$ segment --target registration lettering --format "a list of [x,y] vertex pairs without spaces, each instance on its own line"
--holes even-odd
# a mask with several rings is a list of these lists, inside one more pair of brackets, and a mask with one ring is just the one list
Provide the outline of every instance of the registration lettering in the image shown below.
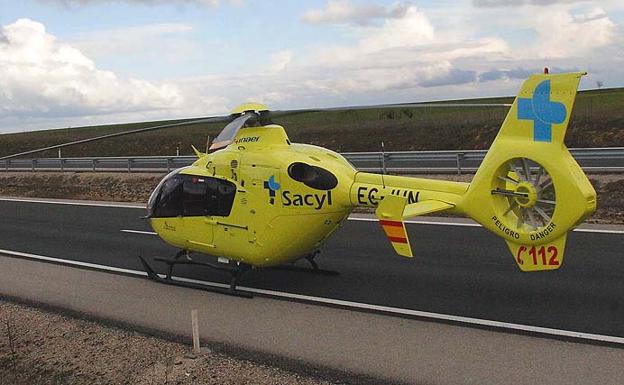
[[[360,205],[366,205],[377,206],[381,200],[383,200],[385,195],[385,191],[380,191],[378,188],[374,187],[369,188],[364,186],[360,186],[357,191],[357,200]],[[407,204],[412,204],[418,202],[420,192],[418,191],[403,189],[395,189],[390,190],[390,195],[403,197],[407,199]]]

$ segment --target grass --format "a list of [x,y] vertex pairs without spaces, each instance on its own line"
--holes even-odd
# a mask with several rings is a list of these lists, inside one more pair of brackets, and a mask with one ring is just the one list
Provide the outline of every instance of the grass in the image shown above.
[[[387,151],[411,150],[484,149],[489,147],[506,115],[507,108],[490,107],[486,108],[449,108],[375,109],[327,112],[314,112],[280,118],[274,120],[285,127],[292,142],[315,144],[338,151],[378,151],[383,140]],[[624,88],[583,91],[578,95],[566,139],[567,147],[605,147],[624,146]],[[215,137],[225,124],[219,123],[172,128],[76,146],[63,149],[63,157],[145,155],[174,155],[178,146],[182,154],[192,154],[191,143],[200,149],[205,148],[207,136]],[[0,156],[7,155],[27,150],[119,131],[182,121],[178,120],[49,130],[0,135]],[[456,102],[510,103],[513,98],[488,98],[475,100],[462,100]],[[57,157],[57,151],[49,151],[33,157]]]

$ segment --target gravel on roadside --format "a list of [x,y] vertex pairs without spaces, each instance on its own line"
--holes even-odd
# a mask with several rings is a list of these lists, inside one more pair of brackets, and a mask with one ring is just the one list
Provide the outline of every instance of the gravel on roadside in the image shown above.
[[328,385],[344,382],[330,382],[276,367],[233,357],[204,348],[203,353],[195,357],[191,353],[191,348],[187,345],[87,320],[74,318],[61,314],[21,304],[0,300],[0,384],[15,385],[45,385],[70,384],[74,385],[123,384],[151,385],[160,384],[276,384]]

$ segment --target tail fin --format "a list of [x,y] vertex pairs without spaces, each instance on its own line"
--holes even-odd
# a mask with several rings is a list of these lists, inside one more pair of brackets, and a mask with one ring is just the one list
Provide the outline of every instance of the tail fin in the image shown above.
[[580,223],[594,211],[596,206],[596,194],[588,179],[563,143],[580,79],[585,73],[567,73],[553,75],[543,74],[531,76],[525,81],[500,130],[464,197],[456,207],[490,230],[505,239],[520,268],[524,271],[553,270],[561,267],[567,232]]

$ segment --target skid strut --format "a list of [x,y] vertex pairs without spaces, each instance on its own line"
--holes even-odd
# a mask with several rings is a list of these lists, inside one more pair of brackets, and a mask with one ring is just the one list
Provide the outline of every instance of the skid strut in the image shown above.
[[318,264],[315,260],[315,258],[319,251],[316,252],[305,257],[311,266],[311,268],[304,267],[291,265],[284,265],[272,267],[269,269],[276,270],[288,271],[299,272],[310,273],[322,275],[337,276],[341,274],[337,271],[321,269]]
[[[157,274],[142,256],[138,256],[149,278],[157,282],[171,285],[185,287],[235,296],[249,298],[254,297],[250,292],[242,291],[236,288],[243,274],[252,268],[246,264],[238,264],[234,267],[226,267],[204,262],[195,261],[189,258],[187,251],[183,250],[178,253],[175,257],[170,259],[164,258],[154,258],[155,261],[167,264],[167,272],[164,278]],[[173,269],[175,265],[195,265],[210,268],[221,271],[228,271],[231,275],[229,288],[200,284],[173,279]],[[182,255],[186,258],[181,259]]]

